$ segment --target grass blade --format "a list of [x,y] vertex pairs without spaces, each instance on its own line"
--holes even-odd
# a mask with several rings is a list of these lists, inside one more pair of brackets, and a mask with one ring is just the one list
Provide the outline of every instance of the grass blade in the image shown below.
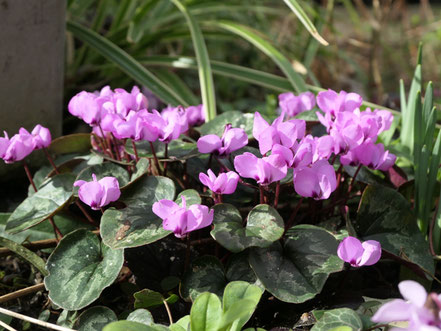
[[299,3],[295,0],[284,0],[285,4],[290,8],[301,22],[311,35],[319,42],[323,45],[327,46],[329,44],[319,33],[314,25],[306,14],[303,10]]
[[67,29],[75,35],[79,39],[90,46],[96,51],[117,65],[122,70],[140,84],[144,85],[148,88],[163,101],[175,106],[179,105],[188,106],[188,104],[170,87],[165,84],[157,78],[126,52],[105,38],[85,27],[79,24],[72,22],[67,22]]
[[173,72],[164,68],[158,68],[153,71],[157,77],[170,86],[173,86],[175,90],[188,104],[193,105],[197,105],[201,103],[199,98],[193,93],[184,81],[177,75]]
[[198,24],[186,7],[178,0],[171,0],[182,13],[186,19],[188,25],[192,36],[193,44],[197,59],[202,101],[204,105],[205,115],[206,120],[209,121],[213,119],[216,115],[216,102],[215,97],[214,84],[209,57],[205,42],[202,33]]
[[266,40],[259,36],[259,34],[254,30],[246,26],[232,22],[226,21],[214,21],[209,23],[210,26],[216,26],[238,35],[251,43],[272,59],[276,63],[286,76],[291,83],[295,91],[299,93],[302,92],[307,91],[306,85],[303,79],[293,68],[289,60]]

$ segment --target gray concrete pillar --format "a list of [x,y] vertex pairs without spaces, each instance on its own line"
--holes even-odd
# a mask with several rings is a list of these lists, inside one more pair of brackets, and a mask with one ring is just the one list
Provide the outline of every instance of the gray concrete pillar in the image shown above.
[[[61,136],[64,65],[64,52],[65,18],[66,4],[65,0],[0,0],[0,134],[5,130],[12,136],[21,127],[31,130],[38,123],[49,128],[53,137]],[[0,160],[0,174],[5,167]]]

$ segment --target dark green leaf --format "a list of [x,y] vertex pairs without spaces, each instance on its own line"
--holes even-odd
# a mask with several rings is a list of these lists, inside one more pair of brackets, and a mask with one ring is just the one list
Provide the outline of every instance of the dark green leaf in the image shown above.
[[5,230],[13,234],[34,226],[54,215],[63,208],[63,207],[69,200],[72,195],[73,182],[75,181],[75,176],[71,174],[60,174],[46,180],[38,192],[24,200],[14,211],[8,220]]
[[395,255],[418,265],[422,267],[430,273],[434,274],[434,263],[429,251],[429,246],[417,226],[415,217],[407,200],[399,193],[393,189],[381,186],[368,186],[365,190],[362,197],[356,221],[354,223],[354,228],[363,240],[376,240],[380,242],[383,249]]
[[330,273],[341,271],[343,267],[343,263],[336,254],[338,245],[337,240],[329,233],[323,229],[314,226],[306,225],[300,225],[292,228],[287,232],[285,241],[283,246],[277,241],[268,248],[252,248],[250,254],[250,264],[259,279],[268,291],[282,301],[294,303],[300,303],[312,298],[321,291]]
[[190,269],[185,274],[182,281],[180,290],[181,296],[185,299],[194,301],[199,294],[206,291],[217,294],[218,296],[222,296],[223,290],[227,282],[221,262],[216,258],[212,256],[203,256],[193,261]]
[[53,139],[49,148],[49,152],[57,154],[84,153],[88,153],[92,147],[91,144],[91,135],[88,133],[79,133],[77,134],[73,134],[60,137]]
[[163,304],[164,298],[161,293],[147,289],[144,289],[140,291],[135,293],[134,296],[135,300],[134,305],[135,309],[142,308],[151,308],[155,307],[160,306]]
[[103,331],[166,331],[170,329],[160,324],[146,325],[138,322],[122,320],[122,321],[113,322],[105,326],[102,330]]
[[[199,155],[197,148],[195,143],[191,143],[177,139],[170,142],[168,146],[168,159],[173,160],[184,160],[194,156]],[[136,142],[136,146],[139,157],[153,158],[153,154],[151,150],[150,143],[146,141],[139,141],[141,142]],[[164,158],[165,154],[165,144],[159,141],[153,143],[155,152],[158,158]],[[131,140],[127,140],[125,147],[127,153],[134,155],[133,147],[130,141]]]
[[111,285],[118,275],[124,260],[123,250],[113,250],[101,243],[96,235],[86,230],[80,229],[69,234],[63,237],[56,248],[47,261],[46,267],[49,272],[49,276],[45,277],[45,285],[49,292],[49,297],[54,303],[63,308],[69,310],[78,310],[88,305],[98,298],[103,289]]
[[233,128],[240,128],[244,129],[249,137],[252,137],[252,131],[253,127],[254,115],[249,113],[243,113],[239,111],[229,111],[223,113],[215,118],[211,121],[204,124],[197,129],[202,135],[215,134],[221,137],[224,131],[226,124],[231,124]]
[[182,196],[186,197],[185,198],[187,207],[194,204],[201,204],[201,198],[199,194],[196,190],[192,189],[187,189],[178,194],[177,198],[176,198],[175,202],[181,206],[182,206]]
[[162,222],[152,211],[152,205],[157,201],[164,199],[173,199],[175,194],[175,187],[172,180],[165,177],[144,176],[125,189],[119,200],[128,206],[120,211],[113,208],[107,209],[101,219],[100,232],[104,243],[110,247],[114,248],[121,248],[141,246],[156,241],[165,237],[172,232],[163,229]]
[[213,207],[214,211],[214,228],[211,232],[212,237],[223,246],[229,250],[236,253],[244,250],[249,247],[268,247],[273,242],[279,239],[284,234],[284,224],[283,220],[275,209],[267,205],[259,205],[252,209],[248,215],[247,220],[246,227],[242,226],[243,221],[239,211],[234,206],[227,204],[218,204]]
[[257,279],[255,274],[249,264],[248,259],[248,250],[240,253],[232,255],[228,261],[226,268],[226,278],[230,281],[236,281],[240,280],[245,281],[249,283],[255,283]]

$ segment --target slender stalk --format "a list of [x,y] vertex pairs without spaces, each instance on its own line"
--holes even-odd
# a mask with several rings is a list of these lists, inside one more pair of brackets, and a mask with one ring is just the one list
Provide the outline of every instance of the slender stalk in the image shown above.
[[14,312],[3,308],[0,308],[0,313],[20,319],[35,324],[51,329],[61,331],[75,331],[72,329],[68,328],[57,325],[39,320],[31,317]]
[[167,302],[164,298],[163,300],[163,303],[167,312],[170,323],[170,325],[173,324],[173,320],[171,312]]
[[277,181],[276,186],[275,195],[274,204],[273,202],[273,207],[276,209],[278,205],[279,196],[280,192],[280,181]]
[[190,233],[187,234],[186,245],[186,252],[185,257],[184,270],[184,274],[187,270],[189,265],[190,260],[191,248]]
[[[168,162],[166,161],[164,161],[163,174],[165,177],[167,174],[167,168]],[[168,143],[165,143],[165,149],[164,158],[167,159],[168,159]]]
[[11,327],[7,324],[0,320],[0,326],[9,331],[17,331],[17,330]]
[[293,226],[296,216],[303,202],[304,198],[302,197],[298,202],[289,219],[288,223],[286,224],[285,231],[286,231]]
[[353,178],[349,186],[348,191],[347,193],[349,194],[351,192],[356,180],[356,178],[362,166],[361,163],[357,168]]
[[154,158],[156,169],[157,167],[157,173],[160,174],[160,167],[158,159],[156,154],[155,149],[152,142],[148,142],[150,143],[151,150]]
[[139,161],[139,158],[135,142],[133,141],[135,140],[131,140],[132,146],[134,151],[136,163],[137,162]]
[[104,154],[108,153],[111,158],[115,159],[115,156],[114,156],[112,151],[109,145],[103,130],[101,126],[102,125],[98,125],[100,132],[102,136],[102,142],[105,149],[104,152]]
[[77,199],[75,202],[75,203],[80,210],[89,222],[90,223],[95,226],[96,226],[94,219],[91,217],[81,204]]
[[38,191],[34,182],[28,166],[25,160],[23,160],[23,164],[26,175],[28,179],[34,190],[34,192],[36,192]]
[[260,200],[260,204],[264,204],[265,196],[264,189],[262,185],[259,185]]
[[119,151],[119,146],[118,142],[112,133],[110,134],[111,136],[112,141],[115,151],[117,160],[120,161],[121,161],[121,157]]
[[211,165],[213,157],[213,153],[210,153],[209,159],[207,165],[207,169],[210,169],[211,167]]
[[56,174],[60,174],[60,173],[52,158],[50,154],[46,148],[43,148],[43,150],[49,162],[53,168]]
[[34,293],[45,289],[44,283],[40,283],[40,284],[35,285],[22,289],[16,291],[2,296],[0,296],[0,303],[3,303],[14,299],[19,298],[28,294]]
[[56,224],[53,218],[51,217],[50,216],[49,220],[52,226],[54,231],[55,237],[56,240],[59,241],[59,239],[63,238],[63,235],[59,229],[56,225]]

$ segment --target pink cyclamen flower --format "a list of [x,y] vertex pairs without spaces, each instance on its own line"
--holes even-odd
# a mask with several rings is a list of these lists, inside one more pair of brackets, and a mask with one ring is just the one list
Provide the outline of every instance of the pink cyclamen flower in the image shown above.
[[231,124],[226,124],[224,132],[222,137],[213,134],[207,135],[200,137],[197,143],[197,146],[200,153],[213,153],[217,155],[222,156],[228,155],[233,152],[247,145],[248,143],[248,137],[246,133],[243,129],[237,128],[232,128]]
[[[20,128],[19,133],[14,135],[9,141],[6,149],[3,153],[3,160],[7,163],[11,163],[22,160],[27,156],[32,153],[35,147],[35,143],[32,135],[24,128]],[[5,145],[5,140],[2,144]],[[7,135],[4,137],[7,138]]]
[[367,141],[345,154],[340,157],[341,165],[348,165],[356,166],[360,164],[364,165],[370,168],[385,171],[389,170],[394,164],[396,160],[396,156],[388,151],[384,149],[384,145],[380,143],[375,145],[371,140],[367,140]]
[[381,256],[381,247],[380,243],[374,240],[369,240],[362,243],[358,239],[354,237],[348,236],[340,243],[337,250],[337,254],[339,258],[346,262],[350,263],[354,267],[369,266],[377,263]]
[[91,93],[83,91],[73,97],[70,101],[68,105],[68,109],[71,114],[81,119],[91,126],[99,125],[102,117],[106,112],[103,108],[103,104],[109,100],[109,96],[102,96]]
[[186,108],[185,107],[186,116],[187,114],[188,124],[191,126],[199,126],[205,123],[205,116],[203,103],[199,105],[195,106],[190,106]]
[[0,137],[0,158],[4,158],[6,152],[10,142],[8,135],[6,131],[4,131],[4,137]]
[[226,173],[220,173],[217,177],[210,168],[207,172],[208,176],[204,173],[200,173],[199,176],[201,183],[208,187],[211,191],[217,194],[230,194],[234,193],[237,187],[238,182],[239,178],[238,174],[233,171],[230,171]]
[[268,185],[273,182],[279,181],[285,177],[287,173],[287,166],[285,158],[279,154],[272,154],[268,157],[258,158],[252,153],[247,152],[243,154],[236,156],[234,160],[234,166],[239,175],[246,178],[252,178],[262,185]]
[[51,135],[49,129],[45,128],[39,124],[34,127],[31,133],[33,137],[33,140],[35,145],[35,149],[47,148],[51,143]]
[[207,206],[197,204],[191,205],[187,209],[185,197],[182,195],[182,207],[173,201],[171,200],[164,199],[154,203],[152,209],[155,214],[163,220],[163,228],[166,230],[173,231],[176,237],[181,238],[185,236],[189,232],[209,226],[212,223],[214,215],[214,210],[210,210]]
[[312,110],[316,103],[314,93],[309,92],[300,93],[297,97],[291,92],[287,92],[279,95],[278,97],[279,101],[279,105],[282,111],[285,111],[287,116],[290,117],[296,116],[298,114],[305,111]]
[[96,175],[92,174],[92,182],[87,182],[83,180],[78,180],[73,185],[79,187],[78,194],[81,201],[90,206],[93,210],[98,210],[102,207],[107,205],[111,202],[117,201],[121,194],[118,181],[115,177],[105,177],[97,181]]
[[108,100],[103,104],[103,108],[105,109],[107,113],[114,114],[118,114],[124,117],[131,111],[138,111],[142,109],[147,109],[148,105],[148,101],[146,97],[142,94],[137,86],[134,86],[129,94],[125,89],[120,88],[116,88],[113,93],[109,87],[101,91],[100,95],[104,95],[108,96]]
[[362,103],[362,97],[355,93],[348,93],[344,91],[341,91],[338,93],[330,89],[326,91],[319,92],[317,96],[317,104],[320,109],[326,113],[328,113],[332,116],[336,116],[339,112],[352,112],[356,109],[360,107]]
[[441,296],[434,293],[427,294],[423,286],[416,282],[411,280],[406,280],[399,283],[398,287],[401,294],[405,300],[399,299],[395,299],[381,306],[371,319],[376,323],[386,323],[404,321],[408,322],[407,328],[394,328],[389,330],[394,331],[402,330],[415,331],[432,331],[441,330]]
[[334,168],[329,164],[327,160],[319,160],[308,167],[300,168],[294,172],[294,190],[300,195],[304,197],[311,197],[316,200],[327,199],[337,186],[336,174]]
[[304,120],[295,119],[283,122],[285,114],[283,110],[282,113],[279,117],[275,119],[271,125],[257,112],[255,114],[253,128],[253,136],[259,143],[259,149],[261,154],[263,155],[270,151],[274,145],[278,144],[290,148],[294,145],[297,139],[301,139],[305,135],[306,123]]

